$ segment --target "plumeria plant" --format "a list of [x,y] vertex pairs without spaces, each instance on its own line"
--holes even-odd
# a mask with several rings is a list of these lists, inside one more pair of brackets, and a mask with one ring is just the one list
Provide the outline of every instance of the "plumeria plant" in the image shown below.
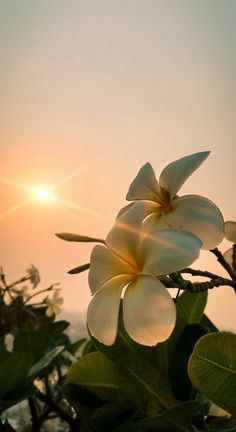
[[[182,158],[167,165],[157,180],[152,166],[148,163],[141,168],[129,187],[127,198],[131,203],[121,209],[105,240],[76,234],[58,233],[58,237],[68,241],[97,243],[92,250],[90,261],[69,271],[74,274],[89,270],[88,280],[92,296],[87,313],[87,323],[90,339],[80,357],[69,369],[62,391],[80,419],[78,430],[84,432],[151,432],[236,431],[236,335],[230,332],[220,332],[205,314],[208,290],[222,286],[229,286],[236,292],[235,244],[224,254],[217,248],[224,238],[236,243],[236,223],[231,221],[224,222],[220,209],[208,198],[196,195],[179,196],[179,191],[187,179],[208,158],[209,152],[199,152]],[[197,270],[190,267],[199,257],[202,248],[213,254],[223,268],[226,276],[214,274],[206,270]],[[225,413],[223,417],[216,417],[217,412]],[[185,278],[187,274],[192,276],[191,281]]]
[[[17,432],[54,430],[53,425],[56,420],[56,430],[68,430],[78,424],[74,410],[67,402],[61,392],[61,388],[65,381],[66,372],[75,359],[74,352],[77,348],[71,342],[65,331],[69,325],[68,321],[56,320],[56,315],[59,311],[63,300],[60,296],[58,284],[54,284],[45,289],[39,288],[40,278],[39,273],[36,267],[31,265],[24,276],[13,282],[9,283],[2,268],[0,270],[0,432],[7,432],[17,431]],[[23,405],[23,420],[19,418],[20,409],[19,404]],[[16,430],[13,421],[17,424]],[[49,429],[45,429],[47,424]]]
[[[72,269],[68,273],[77,274],[87,270],[91,296],[87,312],[87,325],[89,337],[72,342],[65,331],[70,323],[55,319],[63,304],[58,283],[43,289],[39,288],[40,279],[37,267],[31,266],[23,277],[9,284],[2,269],[0,273],[0,432],[43,432],[49,431],[87,432],[236,432],[236,334],[219,331],[204,312],[209,289],[228,286],[236,292],[236,222],[224,220],[220,209],[208,198],[195,195],[178,196],[179,192],[186,179],[208,158],[209,152],[200,152],[167,164],[157,181],[152,165],[148,163],[141,168],[128,189],[127,200],[131,202],[120,210],[105,239],[66,233],[56,234],[59,238],[69,241],[94,243],[89,262]],[[197,260],[203,248],[213,255],[223,270],[223,276],[204,269],[199,270],[191,267]],[[10,408],[25,400],[29,417],[28,424],[15,426],[11,421]],[[233,244],[225,253],[220,245],[224,237]]]

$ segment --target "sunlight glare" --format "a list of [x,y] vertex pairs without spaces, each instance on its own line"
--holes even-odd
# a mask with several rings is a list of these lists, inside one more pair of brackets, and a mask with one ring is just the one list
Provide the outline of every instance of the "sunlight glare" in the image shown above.
[[44,186],[37,186],[33,191],[33,196],[35,200],[42,202],[49,202],[53,200],[54,198],[52,191],[52,188]]

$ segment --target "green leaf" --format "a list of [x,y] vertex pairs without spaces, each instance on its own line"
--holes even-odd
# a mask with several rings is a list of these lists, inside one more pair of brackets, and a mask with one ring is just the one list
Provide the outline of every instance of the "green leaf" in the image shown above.
[[175,396],[179,401],[183,402],[191,398],[192,390],[192,384],[189,378],[187,370],[188,364],[189,359],[193,351],[195,344],[201,336],[205,335],[207,330],[202,325],[198,324],[187,325],[183,331],[178,341],[172,356],[169,369],[169,374],[171,381],[173,391]]
[[109,360],[100,352],[93,352],[82,357],[69,369],[67,377],[67,383],[71,383],[85,388],[91,391],[97,396],[103,400],[108,400],[108,401],[116,399],[119,389],[118,380],[114,362]]
[[82,235],[67,233],[56,233],[55,235],[60,239],[72,242],[90,242],[103,243],[104,245],[105,241],[103,239],[90,237]]
[[64,346],[57,346],[57,347],[50,351],[43,357],[31,367],[30,371],[29,369],[28,377],[32,379],[34,377],[38,376],[40,372],[41,372],[49,366],[50,366],[53,361],[59,356],[61,355],[61,354],[64,350]]
[[49,345],[50,338],[50,334],[47,328],[42,327],[37,330],[29,331],[22,331],[16,335],[13,348],[13,352],[20,352],[24,351],[32,354],[34,362],[39,360],[43,356],[47,349]]
[[145,432],[145,431],[152,432],[189,432],[189,429],[192,424],[192,419],[194,415],[199,410],[200,406],[199,402],[193,401],[189,401],[181,404],[176,405],[168,410],[157,416],[151,417],[138,422],[135,426],[135,430]]
[[83,348],[83,347],[87,341],[87,338],[83,338],[79,340],[78,340],[71,344],[71,346],[70,350],[74,355],[76,354],[78,350],[82,350]]
[[[36,330],[26,331],[22,331],[18,333],[14,341],[13,352],[18,352],[20,351],[32,353],[34,358],[34,362],[39,361],[44,355],[47,351],[55,347],[55,345],[62,345],[62,338],[64,338],[63,341],[65,341],[66,336],[61,336],[61,332],[67,328],[69,324],[67,321],[62,320],[62,321],[53,322],[43,325]],[[67,340],[68,343],[68,337]]]
[[31,383],[30,383],[26,382],[21,384],[17,387],[15,387],[6,393],[5,393],[3,398],[1,401],[1,410],[4,411],[10,407],[30,397],[34,394],[36,390],[35,386]]
[[191,293],[186,291],[180,295],[176,304],[177,308],[180,313],[188,322],[190,324],[200,323],[201,320],[203,316],[204,311],[207,301],[208,293],[207,291],[200,293]]
[[86,263],[86,264],[81,265],[72,269],[67,272],[70,274],[77,274],[82,272],[85,271],[90,268],[90,263]]
[[19,386],[25,380],[32,363],[33,358],[31,354],[22,352],[16,352],[18,353],[13,353],[0,363],[0,397],[4,396],[4,394],[15,387]]
[[61,333],[68,328],[70,324],[69,322],[64,320],[59,320],[61,321],[58,321],[48,324],[47,327],[45,325],[46,331],[49,330],[52,335],[55,335]]
[[195,346],[194,351],[190,359],[188,369],[189,375],[192,382],[195,387],[217,405],[232,414],[236,415],[236,336],[235,334],[222,332],[208,334],[202,337]]
[[201,320],[201,324],[207,328],[209,332],[216,332],[220,331],[218,329],[212,322],[208,317],[207,315],[203,314],[203,316]]
[[73,406],[78,413],[84,417],[89,419],[90,422],[91,416],[95,412],[97,408],[101,407],[102,403],[101,399],[100,399],[93,393],[87,389],[80,386],[76,384],[70,383],[65,383],[62,387],[62,392],[71,405]]
[[11,353],[6,349],[4,345],[0,345],[0,365],[1,363],[1,362],[8,358],[10,355],[11,357]]
[[118,359],[117,364],[119,368],[119,376],[122,388],[129,399],[133,401],[136,405],[141,407],[145,405],[146,407],[151,403],[156,413],[164,409],[168,408],[176,403],[176,401],[172,393],[169,380],[157,369],[153,363],[135,354],[130,353],[128,355]]
[[122,413],[126,412],[133,409],[133,405],[130,405],[125,399],[121,400],[117,399],[118,400],[108,403],[104,404],[103,406],[99,408],[93,413],[92,418],[94,422],[98,422],[104,419],[108,419],[113,418],[119,414]]
[[236,420],[235,416],[234,418],[218,417],[220,418],[215,418],[211,420],[208,424],[208,428],[209,432],[235,432],[236,430]]

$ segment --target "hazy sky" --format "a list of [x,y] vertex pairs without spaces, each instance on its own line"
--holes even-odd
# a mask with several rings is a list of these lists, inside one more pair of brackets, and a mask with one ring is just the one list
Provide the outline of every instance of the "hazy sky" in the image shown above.
[[[1,145],[0,260],[10,280],[22,275],[31,262],[38,267],[42,277],[42,287],[57,281],[61,282],[66,308],[71,307],[79,311],[85,308],[90,298],[86,275],[68,276],[67,270],[88,261],[91,245],[66,243],[56,238],[53,233],[65,231],[104,237],[112,225],[118,211],[125,203],[125,196],[130,183],[141,166],[147,161],[151,162],[158,176],[166,164],[187,154],[203,150],[212,150],[211,155],[182,189],[182,193],[194,193],[208,197],[220,207],[226,220],[236,220],[235,203],[236,73],[236,0],[25,0],[0,0],[0,83]],[[231,328],[236,326],[234,297],[231,288],[217,288],[211,293],[208,309],[209,314],[220,325]],[[41,204],[33,201],[14,211],[8,211],[29,198],[28,192],[4,181],[4,179],[31,186],[39,184],[58,184],[56,194],[62,200],[72,203],[71,207],[56,203]],[[195,267],[220,269],[214,258],[205,253]],[[221,250],[229,246],[225,242]]]

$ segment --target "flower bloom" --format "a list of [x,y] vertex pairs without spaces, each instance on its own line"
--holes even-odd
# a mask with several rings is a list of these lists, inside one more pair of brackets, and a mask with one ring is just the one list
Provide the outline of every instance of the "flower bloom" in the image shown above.
[[[234,244],[236,244],[236,222],[230,221],[226,221],[225,224],[225,238]],[[233,248],[229,248],[223,255],[226,261],[232,266],[233,262]]]
[[61,305],[63,304],[63,298],[60,297],[58,291],[54,291],[54,292],[51,299],[48,297],[46,298],[45,302],[48,306],[46,310],[46,315],[50,317],[59,313],[61,309]]
[[224,223],[222,215],[220,211],[216,205],[208,199],[197,195],[176,196],[179,190],[186,180],[201,164],[208,156],[209,152],[200,152],[182,158],[171,163],[165,167],[161,174],[158,182],[152,167],[150,163],[146,163],[140,170],[131,184],[126,199],[130,201],[140,200],[145,201],[145,230],[150,231],[164,229],[182,229],[190,232],[197,236],[202,242],[202,249],[212,249],[222,241],[224,233]]
[[40,282],[40,277],[38,269],[32,264],[26,271],[30,279],[34,289]]
[[141,230],[145,209],[144,204],[140,202],[135,204],[118,218],[115,225],[107,236],[105,245],[96,245],[92,251],[90,263],[89,284],[93,297],[88,307],[87,318],[88,327],[91,335],[106,345],[112,345],[116,339],[120,301],[123,294],[123,319],[126,330],[132,339],[141,344],[151,346],[166,340],[172,332],[176,322],[176,311],[174,303],[168,291],[157,277],[177,271],[191,264],[198,256],[201,245],[201,241],[193,234],[182,231],[166,230],[153,232],[149,235]]

